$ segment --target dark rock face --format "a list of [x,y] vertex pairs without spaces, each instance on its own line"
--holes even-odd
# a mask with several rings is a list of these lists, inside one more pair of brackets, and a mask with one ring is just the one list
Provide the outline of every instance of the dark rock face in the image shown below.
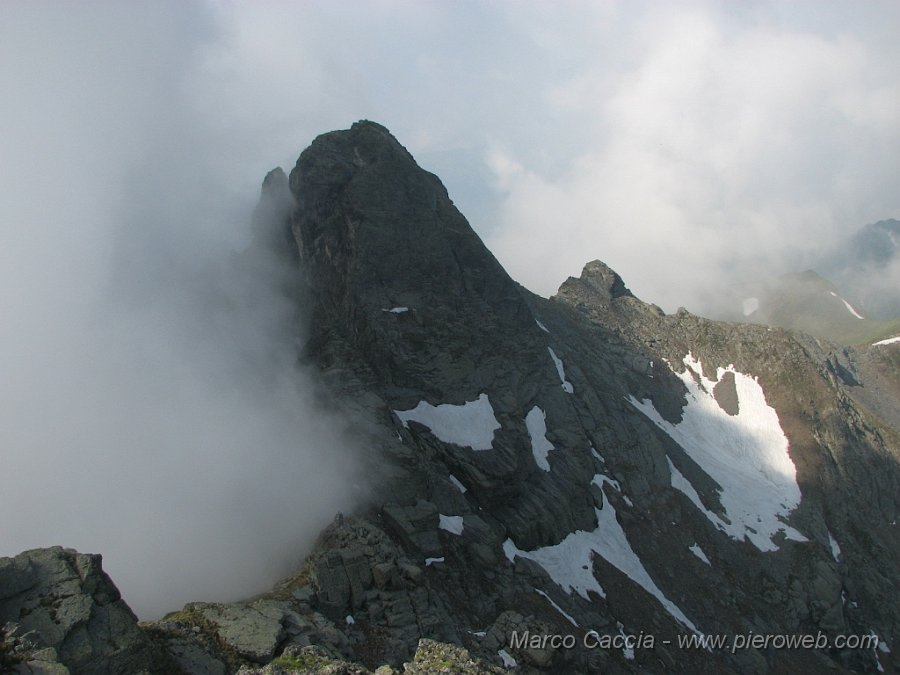
[[[258,236],[296,266],[307,284],[296,292],[311,320],[302,358],[318,366],[335,405],[352,415],[362,445],[369,449],[374,499],[361,513],[336,517],[296,573],[266,594],[238,603],[194,603],[138,630],[131,616],[108,656],[148,669],[162,651],[190,673],[371,672],[491,672],[513,663],[524,672],[850,672],[898,668],[900,545],[895,523],[900,507],[900,434],[892,416],[900,408],[895,353],[842,350],[799,333],[703,319],[683,310],[671,316],[635,297],[615,271],[595,260],[548,301],[513,283],[456,209],[438,179],[417,166],[411,155],[380,124],[362,122],[321,136],[302,154],[288,179],[279,169],[267,175],[255,221]],[[740,537],[726,529],[743,516],[729,499],[735,483],[689,447],[698,437],[717,450],[744,423],[737,456],[751,452],[755,434],[783,433],[800,497],[777,515],[781,531],[759,546],[760,515]],[[679,648],[676,640],[696,631],[714,635],[878,635],[883,644],[849,648]],[[32,585],[18,557],[0,565],[0,616],[55,603],[58,584]],[[81,648],[35,613],[58,653],[48,655],[79,673]],[[589,630],[601,641],[643,635],[653,642],[589,649],[582,641]],[[34,559],[76,560],[77,553],[27,553]],[[779,457],[761,471],[776,477],[789,471]],[[104,591],[91,601],[105,608],[122,604]],[[572,635],[571,645],[542,643],[545,635]],[[746,416],[773,408],[778,421]],[[59,573],[64,586],[75,578]]]
[[487,393],[500,425],[492,453],[476,453],[439,442],[431,446],[488,503],[494,504],[517,541],[529,546],[557,541],[569,530],[589,527],[593,520],[588,490],[591,474],[586,458],[590,442],[584,435],[574,439],[583,457],[569,463],[548,480],[538,474],[523,420],[545,386],[552,394],[542,406],[555,405],[560,416],[572,417],[546,348],[546,341],[520,291],[457,210],[438,179],[417,166],[411,155],[380,125],[361,121],[347,131],[324,134],[302,153],[289,179],[296,206],[292,220],[301,260],[316,299],[310,350],[325,368],[337,362],[348,366],[394,410],[410,409],[422,400],[460,405]]
[[625,285],[621,277],[604,263],[598,260],[586,264],[579,279],[571,278],[567,283],[571,285],[581,285],[587,293],[605,300],[611,300],[626,296],[634,296]]
[[167,672],[173,667],[166,654],[152,642],[137,625],[137,619],[122,599],[116,587],[102,570],[100,555],[87,555],[56,547],[25,552],[13,558],[0,558],[0,625],[7,625],[7,636],[17,637],[22,649],[19,653],[28,658],[22,668],[38,668],[47,663],[60,662],[72,673]]
[[[359,122],[348,131],[321,135],[300,157],[290,176],[290,187],[297,203],[292,222],[304,269],[318,292],[316,327],[341,331],[386,388],[424,390],[436,396],[461,400],[479,386],[469,378],[473,371],[483,372],[486,382],[496,377],[495,353],[517,348],[535,328],[533,320],[514,283],[487,250],[452,203],[439,179],[417,167],[409,153],[382,127],[370,122]],[[441,345],[453,345],[456,368],[447,368],[433,362],[444,354]],[[503,340],[487,354],[482,347],[489,338]],[[391,308],[407,307],[406,313],[390,313]]]

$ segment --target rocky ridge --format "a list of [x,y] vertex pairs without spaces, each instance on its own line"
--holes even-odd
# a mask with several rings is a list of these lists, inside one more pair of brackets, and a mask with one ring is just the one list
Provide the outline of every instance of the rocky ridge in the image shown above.
[[[310,333],[301,358],[316,365],[337,406],[353,416],[368,444],[379,500],[353,516],[337,516],[297,572],[268,593],[241,603],[192,603],[156,622],[139,625],[99,567],[99,558],[51,548],[0,561],[0,624],[10,621],[3,639],[21,672],[162,672],[219,673],[245,672],[494,672],[507,666],[525,672],[857,672],[896,669],[900,543],[895,527],[900,491],[900,445],[891,394],[880,408],[859,392],[873,381],[865,354],[785,330],[707,320],[682,310],[671,316],[633,296],[619,276],[598,260],[564,283],[551,300],[535,296],[512,281],[455,207],[445,189],[381,125],[361,121],[348,130],[323,134],[302,154],[289,177],[277,170],[267,176],[255,221],[259,241],[302,270],[307,288],[300,294]],[[783,519],[770,551],[728,534],[727,488],[665,429],[685,422],[693,405],[685,377],[702,384],[720,370],[710,395],[730,418],[741,415],[740,373],[755,378],[779,418],[802,499]],[[677,638],[697,634],[879,635],[879,643],[855,649],[678,649]],[[482,421],[489,410],[492,419],[485,449],[440,425],[440,410]],[[588,630],[609,641],[624,635],[655,637],[654,643],[591,649],[582,642]],[[578,636],[571,647],[519,641],[524,632]],[[655,424],[640,402],[660,415]]]

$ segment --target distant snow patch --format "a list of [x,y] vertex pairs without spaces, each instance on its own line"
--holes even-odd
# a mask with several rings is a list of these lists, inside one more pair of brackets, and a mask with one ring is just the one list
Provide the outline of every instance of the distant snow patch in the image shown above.
[[[677,375],[687,388],[687,404],[682,413],[682,421],[675,425],[663,419],[649,400],[639,402],[630,395],[630,402],[681,446],[690,457],[722,488],[719,498],[730,522],[721,519],[703,506],[693,486],[671,465],[673,486],[685,493],[712,522],[736,539],[748,539],[763,552],[777,550],[772,538],[780,531],[791,540],[808,541],[803,535],[783,521],[800,503],[801,495],[796,479],[796,469],[788,452],[788,441],[780,425],[776,410],[767,404],[764,393],[756,378],[737,372],[733,366],[717,369],[716,380],[705,378],[701,363],[689,353],[684,359],[685,371]],[[715,385],[726,371],[733,373],[739,408],[738,415],[728,415],[717,403],[712,393]]]
[[517,661],[504,649],[500,649],[498,652],[498,656],[500,657],[502,662],[505,667],[509,669],[517,667]]
[[467,492],[467,488],[452,474],[450,474],[449,477],[450,482],[463,494]]
[[760,305],[758,298],[754,297],[750,297],[743,300],[743,316],[749,316],[758,310]]
[[550,472],[550,466],[547,458],[549,451],[553,449],[553,445],[546,439],[546,415],[538,406],[534,406],[527,415],[525,421],[531,440],[533,454],[536,464],[545,471]]
[[699,545],[695,543],[688,548],[695,556],[708,565],[711,565],[710,561],[703,551]]
[[859,319],[864,319],[850,304],[850,303],[833,291],[829,291],[832,296],[841,300],[849,312],[854,316]]
[[573,387],[571,383],[566,380],[564,367],[563,363],[556,354],[552,348],[548,347],[548,350],[557,370],[563,388],[567,393],[572,394],[573,392]]
[[892,344],[900,342],[900,336],[893,337],[873,343],[873,346],[879,346]]
[[[658,588],[631,547],[622,528],[617,521],[614,506],[603,496],[603,509],[595,509],[598,526],[594,531],[579,530],[571,533],[558,544],[522,552],[509,538],[503,543],[504,553],[511,562],[517,555],[534,561],[542,566],[556,584],[568,592],[576,592],[588,601],[588,591],[592,591],[606,598],[605,592],[593,575],[592,554],[598,554],[625,574],[657,599],[673,617],[690,630],[698,632],[693,623]],[[603,477],[595,477],[594,482],[603,482]]]
[[549,333],[550,332],[543,323],[536,319],[535,320],[536,324],[545,332]]
[[346,626],[347,625],[353,625],[355,624],[355,620],[353,616],[351,615],[347,615],[345,619]]
[[432,558],[426,558],[425,563],[426,567],[432,565],[436,563],[443,563],[445,559],[443,556],[442,557]]
[[439,528],[449,532],[455,535],[461,535],[464,529],[463,516],[447,516],[439,513]]
[[535,588],[535,592],[544,597],[556,610],[559,613],[571,623],[574,627],[578,628],[579,624],[575,621],[573,617],[567,613],[556,603],[552,599],[548,594],[543,591],[539,589]]
[[857,312],[847,301],[842,298],[840,298],[850,313],[858,319],[864,319],[864,317]]
[[410,420],[424,424],[441,441],[465,447],[470,447],[474,450],[491,450],[494,432],[500,428],[487,395],[483,393],[474,401],[460,405],[442,404],[434,406],[422,400],[414,409],[403,411],[394,411],[406,428]]
[[396,307],[389,309],[383,309],[382,311],[391,313],[398,314],[404,313],[409,311],[409,308],[404,306]]

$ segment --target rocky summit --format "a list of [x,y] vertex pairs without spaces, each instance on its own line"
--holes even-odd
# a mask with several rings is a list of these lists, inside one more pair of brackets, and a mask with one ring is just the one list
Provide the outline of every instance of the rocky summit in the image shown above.
[[795,673],[900,671],[900,539],[896,523],[900,509],[900,343],[850,349],[792,330],[708,320],[681,310],[671,316],[634,296],[620,276],[599,260],[590,262],[550,299],[535,296],[511,279],[454,205],[445,188],[383,126],[365,121],[316,138],[288,175],[278,169],[267,175],[253,222],[257,246],[267,247],[302,278],[294,293],[305,327],[300,360],[314,367],[334,407],[350,417],[368,455],[375,497],[355,514],[338,514],[294,573],[263,595],[230,604],[196,602],[150,623],[139,623],[101,568],[100,557],[61,549],[36,550],[0,561],[0,669],[24,673],[496,673]]

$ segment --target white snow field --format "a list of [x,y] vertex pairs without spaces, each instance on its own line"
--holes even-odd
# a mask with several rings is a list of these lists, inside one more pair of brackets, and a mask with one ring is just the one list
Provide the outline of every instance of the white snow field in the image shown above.
[[[576,592],[587,600],[589,590],[606,598],[606,593],[593,575],[592,557],[595,552],[621,571],[656,598],[677,621],[695,633],[697,629],[676,605],[670,601],[656,585],[631,547],[622,528],[617,521],[615,508],[604,495],[603,509],[595,509],[598,527],[591,531],[578,530],[570,534],[558,544],[524,552],[509,539],[505,540],[503,548],[506,556],[512,563],[517,555],[532,560],[542,566],[557,585],[568,592]],[[605,481],[613,485],[613,480],[599,473],[591,482],[601,486]]]
[[[687,389],[687,404],[683,410],[681,423],[673,424],[663,419],[649,399],[639,402],[630,395],[629,401],[682,447],[685,451],[721,488],[719,498],[728,520],[720,518],[704,507],[694,487],[670,462],[672,486],[687,495],[711,521],[735,539],[747,539],[762,551],[773,551],[779,547],[771,540],[779,532],[796,541],[808,541],[805,537],[783,520],[800,504],[801,495],[796,479],[796,469],[788,452],[789,443],[780,425],[776,410],[767,404],[763,390],[756,378],[736,371],[733,366],[718,368],[714,381],[704,376],[702,364],[689,353],[683,360],[687,370],[678,375]],[[733,416],[723,410],[713,396],[713,387],[727,371],[733,374],[737,392],[739,413]]]
[[491,450],[494,433],[501,425],[497,422],[494,412],[487,395],[483,393],[476,400],[459,405],[447,404],[432,405],[422,400],[414,409],[394,412],[406,428],[410,420],[418,422],[428,427],[435,436],[442,441],[477,450]]
[[900,336],[894,337],[878,341],[872,344],[874,346],[880,346],[892,344],[900,342]]

